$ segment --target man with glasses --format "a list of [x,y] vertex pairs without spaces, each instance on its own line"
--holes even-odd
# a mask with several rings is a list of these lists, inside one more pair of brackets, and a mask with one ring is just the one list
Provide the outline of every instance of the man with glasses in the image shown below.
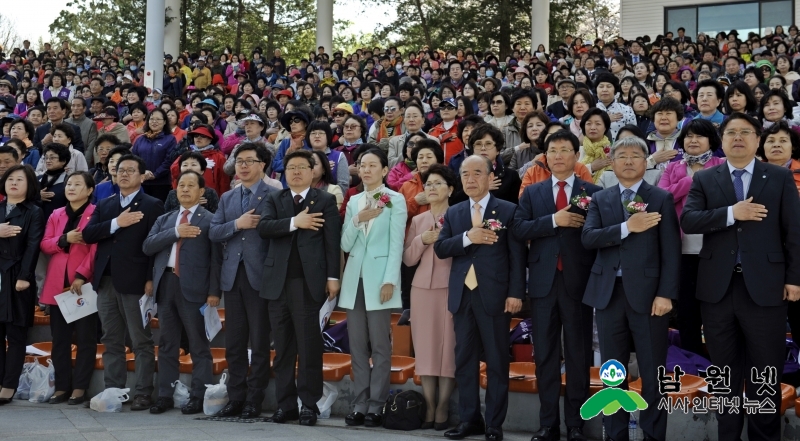
[[[213,217],[209,236],[212,241],[222,243],[223,253],[220,287],[224,293],[226,310],[226,359],[228,364],[229,376],[227,387],[229,402],[216,416],[254,418],[260,415],[270,373],[270,324],[268,312],[268,301],[259,297],[264,263],[267,257],[268,243],[260,238],[256,228],[270,192],[278,191],[263,182],[264,172],[268,165],[269,155],[264,144],[245,142],[238,147],[234,155],[235,174],[239,177],[241,185],[221,195],[219,206]],[[252,353],[248,364],[248,340]]]
[[[288,188],[269,195],[257,230],[272,251],[271,256],[264,263],[260,296],[269,301],[270,321],[282,332],[275,333],[275,349],[276,399],[278,407],[271,420],[277,424],[299,419],[301,425],[315,425],[319,411],[317,404],[323,394],[322,362],[323,344],[319,327],[319,311],[327,298],[334,299],[339,291],[341,221],[334,196],[320,189],[311,188],[314,158],[309,151],[299,150],[284,156],[284,166]],[[295,386],[295,371],[299,354],[297,381]],[[298,411],[298,396],[303,407]]]
[[[700,262],[696,296],[700,302],[706,340],[712,363],[722,369],[729,369],[730,383],[714,395],[721,399],[742,399],[743,385],[748,400],[772,401],[774,410],[781,407],[781,379],[785,358],[785,326],[787,314],[787,302],[800,300],[800,272],[796,257],[800,255],[800,231],[797,227],[797,220],[800,216],[800,203],[791,171],[756,159],[761,127],[760,121],[741,113],[733,113],[721,126],[722,147],[728,161],[695,175],[681,217],[681,225],[685,234],[703,234],[703,246],[699,254]],[[749,439],[781,439],[781,414],[765,412],[762,406],[760,412],[747,415]],[[719,439],[740,439],[746,410],[738,406],[738,411],[717,414]],[[771,387],[760,387],[759,378]]]
[[[630,357],[630,339],[634,341],[642,386],[642,396],[648,405],[647,409],[641,411],[639,420],[645,439],[666,440],[667,411],[659,408],[660,394],[657,369],[666,364],[668,321],[667,313],[672,310],[672,301],[678,297],[681,254],[680,232],[672,194],[649,184],[643,179],[646,169],[646,160],[649,150],[646,143],[636,136],[617,140],[611,148],[612,167],[619,184],[593,194],[583,228],[582,241],[584,248],[597,252],[583,299],[584,303],[595,308],[601,356],[603,362],[614,359],[627,367]],[[612,440],[628,439],[629,414],[623,409],[604,419],[605,431]],[[620,387],[627,390],[627,379]]]
[[566,108],[567,102],[576,89],[576,84],[574,80],[568,78],[558,81],[556,88],[561,101],[556,102],[547,107],[547,112],[559,119],[567,115],[567,111]]
[[143,294],[153,296],[153,275],[154,259],[142,253],[142,245],[156,221],[164,212],[163,202],[141,191],[147,164],[140,158],[129,154],[121,157],[117,165],[117,182],[120,192],[119,197],[109,197],[99,201],[88,224],[83,231],[83,239],[87,244],[98,243],[95,259],[93,285],[98,293],[98,311],[103,329],[102,343],[106,346],[103,355],[105,388],[125,388],[127,380],[127,365],[125,353],[126,331],[130,337],[135,358],[135,385],[132,389],[133,402],[130,410],[146,410],[152,406],[153,381],[155,365],[154,348],[149,322],[143,326],[139,302]]

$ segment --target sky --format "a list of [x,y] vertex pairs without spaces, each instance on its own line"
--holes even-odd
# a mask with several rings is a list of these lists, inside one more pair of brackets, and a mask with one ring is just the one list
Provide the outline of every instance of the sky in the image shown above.
[[[15,26],[22,39],[28,39],[35,45],[40,36],[47,42],[49,38],[48,28],[64,7],[64,0],[35,0],[36,7],[31,7],[31,2],[4,0],[1,12],[9,18]],[[361,32],[365,33],[374,31],[375,23],[384,24],[391,22],[395,16],[393,9],[388,7],[379,7],[364,11],[363,3],[358,0],[340,0],[335,3],[334,10],[335,19],[349,20],[353,22],[352,31],[357,33]]]

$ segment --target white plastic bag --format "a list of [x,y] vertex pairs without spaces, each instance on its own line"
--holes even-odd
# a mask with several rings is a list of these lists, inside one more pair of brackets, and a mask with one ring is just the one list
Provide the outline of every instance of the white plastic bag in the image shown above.
[[30,396],[31,383],[30,374],[31,370],[36,365],[33,363],[25,363],[23,366],[22,372],[20,376],[19,383],[14,398],[21,400],[28,400]]
[[173,399],[175,407],[180,408],[184,407],[188,403],[190,399],[190,394],[188,389],[186,385],[179,380],[177,380],[171,384],[174,388]]
[[215,385],[207,384],[207,388],[204,395],[203,410],[205,415],[213,415],[217,413],[225,407],[228,401],[228,396],[226,384],[227,377],[227,373],[223,373],[220,380],[220,383]]
[[[323,394],[321,398],[317,403],[317,406],[320,412],[318,416],[319,419],[325,419],[330,418],[332,408],[338,397],[338,389],[335,384],[328,382],[323,382]],[[302,402],[298,397],[298,408],[302,408]]]
[[90,400],[90,408],[98,412],[121,412],[122,407],[122,403],[129,399],[128,393],[131,389],[127,388],[121,389],[119,388],[108,388]]
[[47,402],[52,397],[55,392],[55,371],[51,360],[47,359],[48,367],[43,366],[36,361],[29,374],[30,382],[30,392],[29,401],[37,403]]

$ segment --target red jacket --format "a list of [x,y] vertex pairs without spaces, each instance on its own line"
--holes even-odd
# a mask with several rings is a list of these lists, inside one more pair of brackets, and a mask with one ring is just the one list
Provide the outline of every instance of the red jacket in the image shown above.
[[462,151],[465,148],[462,142],[458,137],[458,125],[456,121],[450,129],[451,130],[445,130],[444,123],[440,123],[431,129],[428,134],[439,139],[440,145],[444,152],[444,160],[445,164],[448,164],[452,156]]
[[[70,283],[74,281],[76,273],[82,274],[89,284],[93,278],[94,264],[97,244],[71,244],[67,253],[57,245],[68,221],[65,207],[55,209],[47,221],[44,237],[41,242],[41,251],[51,256],[48,266],[40,300],[41,304],[56,305],[55,296],[66,291],[64,284],[65,272]],[[82,231],[88,223],[96,206],[90,203],[85,210],[78,224],[78,229]]]
[[[225,155],[220,151],[216,149],[207,149],[200,152],[207,161],[207,166],[203,176],[205,180],[206,187],[214,189],[220,196],[230,189],[231,178],[223,170],[223,166],[226,160]],[[177,158],[171,166],[170,171],[172,178],[172,182],[173,190],[177,185],[177,179],[180,174],[179,162],[180,158]]]

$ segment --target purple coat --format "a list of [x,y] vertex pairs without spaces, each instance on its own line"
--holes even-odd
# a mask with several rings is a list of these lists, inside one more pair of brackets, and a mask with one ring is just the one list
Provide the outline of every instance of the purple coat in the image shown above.
[[[658,187],[666,190],[673,194],[674,204],[678,217],[680,217],[683,208],[692,183],[692,177],[687,176],[687,172],[686,165],[681,161],[676,161],[668,164],[666,169],[658,182]],[[724,163],[726,159],[712,156],[704,166],[704,170],[717,165]]]

